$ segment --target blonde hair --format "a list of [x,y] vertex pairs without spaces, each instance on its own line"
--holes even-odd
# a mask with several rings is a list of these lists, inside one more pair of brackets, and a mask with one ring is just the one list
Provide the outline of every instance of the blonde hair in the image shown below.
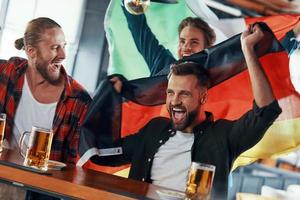
[[27,25],[26,30],[23,37],[16,40],[15,41],[15,48],[17,48],[19,50],[25,49],[25,46],[30,45],[34,46],[40,41],[41,41],[43,34],[46,29],[57,28],[61,28],[61,27],[58,23],[51,19],[46,17],[40,17],[30,21]]

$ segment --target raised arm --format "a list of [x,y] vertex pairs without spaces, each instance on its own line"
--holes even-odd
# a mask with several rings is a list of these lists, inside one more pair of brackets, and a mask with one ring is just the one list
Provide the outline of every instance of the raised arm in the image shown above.
[[264,71],[254,50],[255,44],[257,44],[263,37],[263,33],[257,24],[254,26],[250,26],[247,30],[242,33],[241,38],[242,51],[243,51],[248,69],[249,72],[252,89],[255,101],[258,107],[262,107],[268,105],[273,101],[274,101],[274,97],[272,89],[268,79]]
[[146,17],[144,14],[140,15],[131,15],[122,5],[122,8],[127,20],[129,29],[133,38],[138,51],[143,57],[147,64],[150,71],[150,77],[155,75],[166,67],[170,68],[169,65],[175,61],[175,59],[171,52],[162,45],[159,42],[151,30],[147,23]]

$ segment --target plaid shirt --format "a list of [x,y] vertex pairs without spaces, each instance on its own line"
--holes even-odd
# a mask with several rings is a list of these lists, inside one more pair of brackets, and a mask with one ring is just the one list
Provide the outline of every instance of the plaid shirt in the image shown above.
[[[62,67],[62,73],[65,78],[65,87],[59,101],[58,100],[52,127],[54,134],[50,158],[58,161],[75,163],[77,154],[80,130],[80,126],[86,114],[87,108],[91,101],[91,98],[88,93],[84,90],[82,86],[69,76],[68,76]],[[25,59],[16,57],[12,57],[8,61],[4,60],[0,60],[0,112],[3,112],[7,114],[7,120],[5,132],[5,137],[9,142],[14,123],[14,119],[17,107],[21,97],[25,74],[29,62]]]

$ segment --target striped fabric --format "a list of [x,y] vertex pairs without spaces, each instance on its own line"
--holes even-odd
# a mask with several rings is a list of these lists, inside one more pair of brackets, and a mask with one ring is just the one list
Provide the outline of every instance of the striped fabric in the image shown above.
[[[280,52],[278,53],[270,54],[260,59],[269,77],[276,96],[283,110],[283,112],[275,123],[268,131],[262,141],[253,148],[242,154],[236,162],[235,166],[244,165],[252,162],[259,158],[266,158],[272,156],[276,156],[291,151],[300,146],[299,128],[300,106],[300,100],[299,95],[290,79],[291,75],[288,66],[289,60],[287,52]],[[254,18],[248,18],[215,20],[211,13],[206,13],[205,5],[200,5],[204,1],[185,0],[173,5],[168,5],[153,3],[145,15],[149,26],[161,45],[170,50],[175,56],[178,42],[177,26],[182,19],[188,16],[194,16],[196,14],[204,19],[216,30],[218,43],[224,40],[218,33],[219,31],[228,38],[245,30],[246,26],[255,22],[261,21],[266,23],[274,33],[278,40],[282,40],[287,32],[291,30],[300,19],[300,15],[283,15]],[[149,76],[149,71],[143,57],[135,46],[132,36],[128,28],[128,24],[121,8],[119,0],[112,0],[106,14],[105,23],[104,21],[109,47],[110,57],[109,74],[117,73],[121,74],[130,80],[137,78]],[[245,71],[215,87],[209,90],[209,97],[204,109],[213,112],[217,119],[222,118],[234,120],[251,108],[253,98],[247,72]],[[144,106],[140,105],[135,102],[130,101],[122,103],[122,112],[121,137],[125,136],[131,133],[135,133],[151,119],[158,116],[168,116],[165,105],[149,106]],[[100,166],[88,163],[88,167],[107,172],[115,172],[121,168],[112,168]],[[157,90],[156,97],[162,92]]]

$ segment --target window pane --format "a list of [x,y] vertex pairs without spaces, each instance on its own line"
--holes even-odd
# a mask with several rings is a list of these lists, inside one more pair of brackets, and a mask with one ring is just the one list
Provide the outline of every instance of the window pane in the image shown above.
[[84,0],[71,0],[73,1],[67,0],[39,0],[37,6],[37,10],[35,16],[36,17],[46,16],[51,18],[58,22],[62,27],[66,35],[67,40],[72,43],[76,42],[77,36],[77,29],[81,24],[81,18],[82,20],[81,12],[83,8],[84,4]]
[[5,23],[5,28],[9,28],[13,30],[21,32],[22,31],[24,31],[26,25],[28,21],[29,21],[34,17],[35,1],[36,0],[25,0],[27,1],[21,0],[10,0],[8,6],[6,18]]

